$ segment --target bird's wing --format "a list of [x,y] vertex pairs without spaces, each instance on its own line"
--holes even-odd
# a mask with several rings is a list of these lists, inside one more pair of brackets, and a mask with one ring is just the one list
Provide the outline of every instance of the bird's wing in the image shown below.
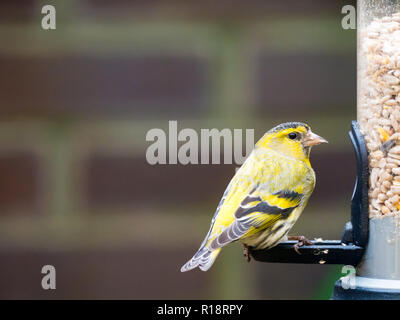
[[249,236],[272,225],[278,220],[287,218],[292,211],[299,206],[304,197],[303,188],[305,172],[299,162],[286,159],[277,159],[277,155],[267,152],[257,154],[253,153],[242,166],[230,183],[214,216],[210,230],[203,244],[212,250],[222,247],[231,242],[241,238]]
[[180,270],[184,272],[199,266],[201,270],[206,271],[211,267],[222,247],[233,241],[250,236],[272,225],[280,219],[285,219],[297,208],[301,208],[312,191],[312,187],[304,189],[304,181],[307,174],[306,164],[300,161],[292,160],[282,156],[271,150],[254,149],[245,162],[237,172],[228,186],[221,200],[213,217],[209,231],[198,251]]
[[234,218],[231,224],[229,225],[217,236],[209,243],[209,248],[215,250],[224,246],[238,239],[249,236],[259,231],[269,227],[279,220],[287,218],[293,210],[294,210],[300,205],[303,195],[294,191],[282,190],[272,193],[260,192],[255,188],[241,203],[234,213]]
[[205,246],[207,242],[210,238],[210,236],[214,228],[215,222],[216,219],[219,213],[221,208],[224,203],[227,196],[230,190],[230,187],[232,183],[230,183],[226,189],[221,199],[213,216],[211,222],[209,230],[201,245],[199,250]]

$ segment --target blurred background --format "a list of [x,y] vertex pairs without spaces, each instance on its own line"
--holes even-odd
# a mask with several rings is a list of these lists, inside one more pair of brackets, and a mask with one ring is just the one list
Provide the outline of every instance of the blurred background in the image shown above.
[[[209,273],[194,271],[182,274],[178,270],[194,253],[208,230],[209,223],[225,187],[235,172],[235,165],[149,165],[146,161],[146,133],[153,128],[161,128],[168,132],[168,120],[178,120],[178,128],[229,128],[255,128],[255,140],[276,124],[293,120],[308,122],[315,132],[328,139],[330,143],[314,149],[311,160],[317,175],[317,187],[305,211],[291,234],[304,234],[309,238],[338,239],[349,216],[349,207],[355,174],[354,154],[348,136],[350,121],[356,118],[356,31],[341,29],[341,7],[356,1],[285,0],[219,1],[156,0],[138,1],[75,0],[71,1],[1,0],[0,8],[0,298],[66,299],[325,299],[330,297],[334,281],[340,276],[341,266],[270,264],[244,261],[240,244],[233,244],[224,249]],[[57,289],[45,291],[41,287],[41,267],[47,264],[54,265],[57,273]],[[54,5],[57,13],[56,30],[41,29],[41,7],[46,4]]]

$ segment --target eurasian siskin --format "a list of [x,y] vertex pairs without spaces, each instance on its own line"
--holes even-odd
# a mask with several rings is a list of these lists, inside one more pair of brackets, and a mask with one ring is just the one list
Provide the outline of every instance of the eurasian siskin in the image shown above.
[[[228,185],[212,219],[210,229],[196,254],[181,269],[182,273],[198,267],[205,272],[212,266],[222,247],[236,240],[241,240],[246,249],[250,247],[257,249],[272,248],[287,238],[288,233],[304,209],[315,186],[315,173],[311,166],[309,159],[311,147],[327,141],[321,137],[313,133],[308,125],[300,122],[287,122],[279,125],[268,131],[256,144],[254,149]],[[309,243],[304,237],[293,237],[300,240],[300,245]]]

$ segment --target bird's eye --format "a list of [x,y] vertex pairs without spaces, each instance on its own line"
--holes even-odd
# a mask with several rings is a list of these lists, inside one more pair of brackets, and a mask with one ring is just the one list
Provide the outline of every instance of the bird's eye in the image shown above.
[[298,134],[294,132],[292,132],[288,134],[289,139],[292,139],[293,140],[297,138],[298,136]]

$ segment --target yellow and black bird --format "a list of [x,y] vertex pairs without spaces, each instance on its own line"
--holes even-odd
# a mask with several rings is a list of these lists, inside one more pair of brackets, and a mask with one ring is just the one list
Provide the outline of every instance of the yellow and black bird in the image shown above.
[[305,237],[288,237],[287,234],[297,220],[304,209],[315,186],[315,174],[309,159],[311,147],[328,141],[313,133],[308,125],[300,122],[287,122],[279,125],[268,131],[256,144],[254,149],[230,182],[220,202],[212,219],[210,229],[196,254],[181,269],[182,273],[198,267],[205,272],[212,266],[222,247],[234,241],[241,240],[245,247],[245,254],[249,261],[248,247],[259,249],[272,248],[287,238],[299,240],[295,247],[296,251],[299,246],[310,243]]

